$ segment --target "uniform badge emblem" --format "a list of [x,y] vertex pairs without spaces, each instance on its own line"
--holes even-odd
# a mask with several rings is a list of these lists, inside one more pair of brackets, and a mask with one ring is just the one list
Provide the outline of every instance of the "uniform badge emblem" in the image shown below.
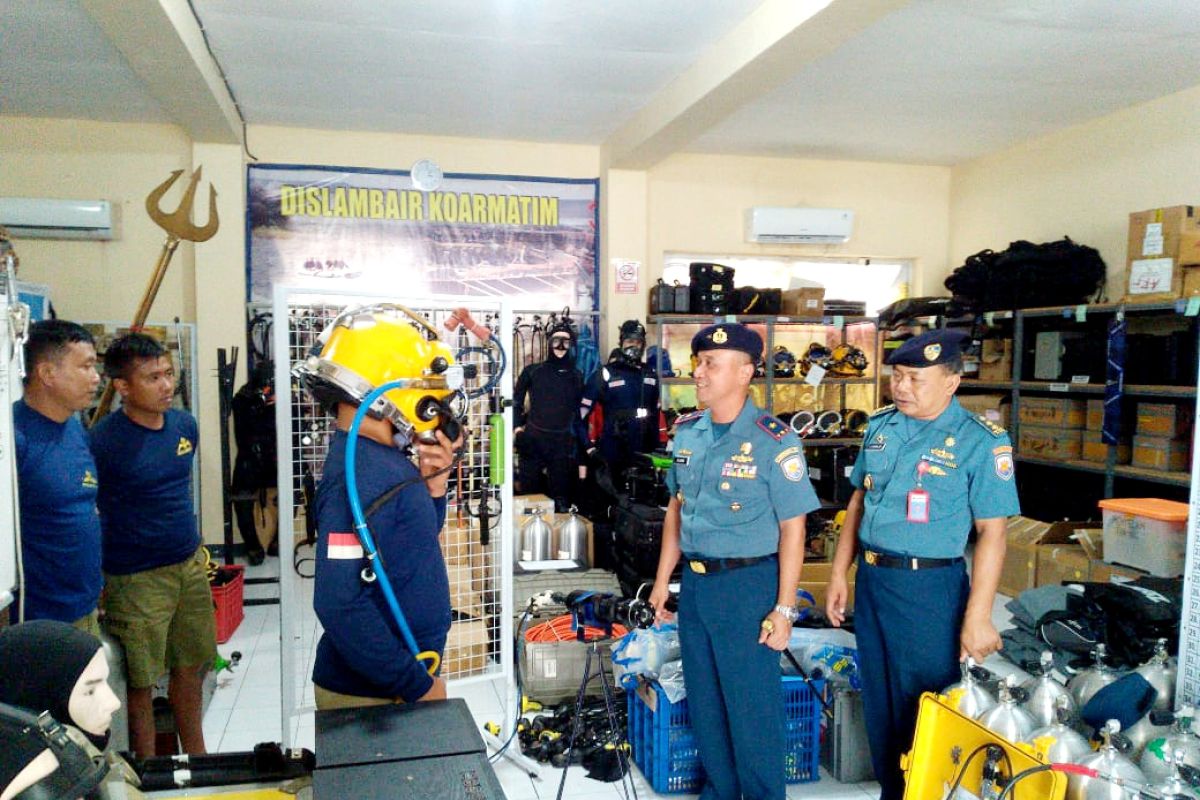
[[956,443],[956,439],[952,436],[948,436],[944,441],[945,447],[953,447]]
[[806,465],[802,455],[796,454],[784,460],[781,465],[786,479],[790,481],[797,482],[801,481],[805,476],[806,472]]
[[724,344],[728,339],[728,335],[724,328],[718,328],[712,335],[712,341],[717,344]]
[[996,475],[1001,479],[1006,481],[1011,480],[1014,474],[1014,462],[1012,452],[1005,452],[994,454],[995,471]]
[[90,470],[85,470],[82,480],[82,486],[89,488],[98,488],[98,481],[97,479]]
[[873,489],[874,485],[874,480],[872,475],[868,474],[864,477],[863,485],[865,489],[869,491]]
[[932,362],[937,360],[941,353],[942,349],[941,345],[934,343],[926,346],[923,351],[924,356],[926,360]]
[[180,437],[178,444],[177,443],[176,456],[183,456],[193,452],[193,445],[186,437]]
[[886,436],[882,433],[878,433],[870,443],[866,445],[864,449],[872,451],[883,451],[886,447]]
[[744,455],[749,455],[752,450],[752,444],[749,442],[743,442],[740,446],[740,452]]

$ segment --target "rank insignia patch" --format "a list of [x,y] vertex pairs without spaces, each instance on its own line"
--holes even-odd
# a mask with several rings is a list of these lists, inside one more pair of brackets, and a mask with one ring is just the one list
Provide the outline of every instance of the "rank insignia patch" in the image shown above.
[[1014,460],[1011,452],[1005,453],[997,453],[994,457],[996,476],[1006,481],[1011,480],[1014,474]]

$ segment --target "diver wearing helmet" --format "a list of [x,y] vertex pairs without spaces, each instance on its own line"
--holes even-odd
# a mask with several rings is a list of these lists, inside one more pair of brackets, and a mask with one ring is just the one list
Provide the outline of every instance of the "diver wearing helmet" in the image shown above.
[[[660,446],[664,433],[660,410],[659,383],[652,366],[648,369],[641,360],[646,346],[646,330],[638,320],[628,320],[620,326],[619,348],[613,351],[608,362],[592,375],[585,386],[580,403],[580,424],[578,433],[582,447],[589,456],[598,455],[603,459],[612,475],[622,475],[633,463],[637,453],[650,453]],[[587,421],[597,407],[601,408],[603,424],[599,439],[595,443],[589,438]]]
[[575,365],[575,330],[567,319],[554,322],[547,334],[547,357],[543,362],[530,365],[523,370],[516,384],[513,403],[515,448],[519,458],[516,475],[519,493],[535,493],[541,491],[543,479],[558,512],[565,512],[573,500],[575,475],[578,463],[576,442],[573,427],[583,391],[583,377]]
[[[313,673],[318,709],[354,707],[446,698],[446,680],[428,671],[406,645],[377,581],[363,581],[362,572],[369,565],[355,527],[347,492],[345,457],[349,430],[361,400],[375,388],[395,380],[406,380],[406,386],[389,391],[373,404],[359,427],[355,472],[359,494],[374,541],[420,651],[443,652],[452,619],[448,577],[438,537],[445,520],[448,471],[462,439],[449,424],[453,356],[431,327],[400,306],[382,305],[344,312],[328,329],[320,355],[311,357],[298,369],[308,391],[336,418],[336,431],[331,440],[316,498],[318,541],[313,605],[325,631],[318,644]],[[449,427],[457,440],[452,441],[441,428]]]

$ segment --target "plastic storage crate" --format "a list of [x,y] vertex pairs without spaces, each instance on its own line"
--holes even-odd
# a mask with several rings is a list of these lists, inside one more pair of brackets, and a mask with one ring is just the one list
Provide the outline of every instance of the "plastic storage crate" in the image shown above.
[[[656,683],[643,683],[636,692],[628,692],[628,739],[634,760],[653,790],[659,794],[694,793],[702,788],[705,778],[694,736],[691,730],[687,699],[674,704],[668,701],[664,690]],[[819,781],[820,702],[812,688],[799,677],[783,676],[782,697],[785,716],[785,780],[789,783],[806,783]],[[644,692],[654,692],[653,709],[640,694]],[[814,681],[820,691],[823,682]]]
[[218,644],[224,644],[230,639],[244,618],[244,565],[227,565],[219,567],[219,571],[229,571],[234,573],[232,578],[223,584],[210,586],[213,600],[216,620],[216,639]]

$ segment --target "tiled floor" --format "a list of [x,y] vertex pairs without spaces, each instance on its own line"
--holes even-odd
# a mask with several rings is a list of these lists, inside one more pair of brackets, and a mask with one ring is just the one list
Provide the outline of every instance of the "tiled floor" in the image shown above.
[[[218,648],[227,657],[235,650],[242,653],[241,663],[233,673],[222,673],[204,721],[205,738],[210,751],[250,750],[259,741],[281,741],[280,694],[279,607],[273,605],[245,607],[246,617],[230,641]],[[556,797],[562,771],[544,765],[537,780],[506,759],[496,764],[496,773],[510,800],[549,800]],[[311,664],[319,629],[311,604],[312,581],[302,581],[303,608],[299,617],[302,634],[295,650],[303,678],[297,687],[305,704],[312,705]],[[820,782],[787,787],[791,800],[860,800],[879,796],[877,783],[840,784],[823,772]],[[465,698],[477,722],[500,721],[504,715],[501,697],[503,686],[498,683],[477,683],[451,687],[451,695]],[[606,799],[624,798],[620,783],[607,784],[588,779],[579,767],[569,768],[563,798]],[[313,749],[315,730],[311,712],[293,721],[293,744]],[[652,791],[635,768],[633,772],[638,798],[689,797],[681,795],[660,796]],[[277,575],[278,559],[270,559],[263,567],[248,569],[249,577]],[[247,597],[276,595],[275,586],[248,586]],[[1002,605],[1008,599],[998,596],[994,616],[997,624],[1007,623],[1008,615]],[[1005,672],[1006,661],[987,662]]]

